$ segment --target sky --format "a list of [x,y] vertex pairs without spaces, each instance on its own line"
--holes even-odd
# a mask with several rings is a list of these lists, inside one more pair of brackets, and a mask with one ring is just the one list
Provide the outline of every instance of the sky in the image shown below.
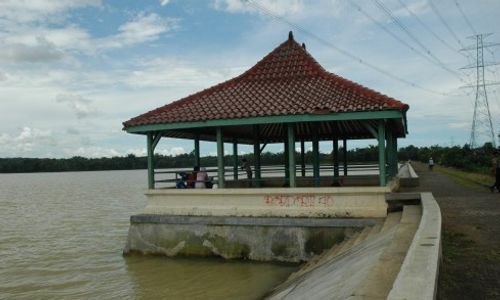
[[[469,142],[476,90],[462,87],[475,83],[475,69],[460,69],[475,63],[475,51],[458,51],[464,47],[475,46],[476,40],[467,38],[477,33],[494,33],[484,41],[500,43],[500,0],[309,0],[152,0],[148,1],[100,0],[0,0],[0,157],[107,157],[131,154],[146,155],[146,140],[144,136],[128,134],[122,130],[122,122],[143,113],[241,74],[287,39],[289,30],[294,31],[295,40],[306,44],[308,52],[327,70],[409,104],[408,121],[409,133],[398,145],[462,145]],[[155,151],[168,156],[192,151],[194,142],[187,140],[163,139]],[[488,86],[489,105],[496,134],[500,132],[500,85]],[[484,52],[485,61],[500,60],[500,47],[488,47]],[[500,66],[491,66],[484,72],[488,81],[500,81]],[[215,154],[215,144],[206,142],[201,145],[202,154]],[[283,146],[275,145],[265,150],[280,151]],[[330,151],[331,146],[325,144],[320,147],[323,152]],[[361,146],[367,143],[355,142],[351,146]],[[243,146],[241,152],[252,151]]]

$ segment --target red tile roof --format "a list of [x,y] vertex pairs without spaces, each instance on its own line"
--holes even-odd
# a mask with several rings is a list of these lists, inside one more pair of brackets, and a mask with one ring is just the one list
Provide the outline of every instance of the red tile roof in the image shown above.
[[141,115],[123,123],[125,127],[163,123],[172,123],[266,116],[293,115],[348,112],[361,112],[387,110],[395,110],[404,111],[408,110],[409,106],[399,101],[329,72],[322,68],[308,52],[294,40],[291,33],[289,39],[280,45],[250,69],[239,76]]

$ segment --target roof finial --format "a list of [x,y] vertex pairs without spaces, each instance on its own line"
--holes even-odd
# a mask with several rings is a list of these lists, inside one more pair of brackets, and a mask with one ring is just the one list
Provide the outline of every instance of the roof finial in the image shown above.
[[293,32],[291,31],[289,31],[288,41],[289,39],[289,41],[293,41],[294,40],[293,36]]
[[302,47],[305,51],[306,50],[306,46],[305,43],[302,43]]

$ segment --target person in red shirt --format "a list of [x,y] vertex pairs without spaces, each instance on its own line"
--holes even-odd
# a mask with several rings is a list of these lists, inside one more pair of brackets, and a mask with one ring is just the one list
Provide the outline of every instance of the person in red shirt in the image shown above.
[[197,174],[199,170],[199,166],[195,166],[193,169],[193,172],[189,173],[187,177],[187,187],[190,188],[195,188],[195,184],[197,179]]

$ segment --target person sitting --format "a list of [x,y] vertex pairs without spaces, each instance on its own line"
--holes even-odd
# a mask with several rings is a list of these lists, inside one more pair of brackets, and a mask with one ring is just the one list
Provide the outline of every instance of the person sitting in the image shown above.
[[181,178],[177,181],[176,186],[176,188],[181,189],[185,189],[187,187],[186,184],[187,174],[184,172],[180,172],[179,174]]
[[193,169],[193,172],[189,173],[187,177],[187,187],[189,188],[193,188],[195,187],[195,183],[197,180],[197,174],[199,170],[199,166],[195,166]]
[[247,178],[248,180],[248,187],[252,187],[252,176],[253,178],[252,169],[250,164],[245,157],[242,160],[241,169],[246,171]]
[[195,188],[205,188],[207,187],[206,184],[208,180],[208,175],[205,167],[201,167],[199,171],[198,173],[197,171],[197,176],[195,184]]

